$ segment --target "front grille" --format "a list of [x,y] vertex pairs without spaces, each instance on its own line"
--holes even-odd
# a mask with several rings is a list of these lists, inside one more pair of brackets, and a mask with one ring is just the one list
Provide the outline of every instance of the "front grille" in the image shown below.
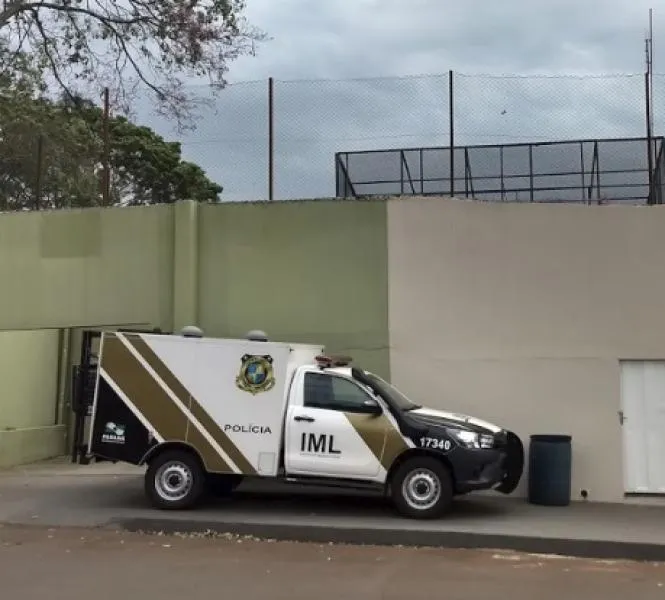
[[502,431],[494,435],[494,448],[499,449],[508,449],[508,435],[506,431],[502,430]]

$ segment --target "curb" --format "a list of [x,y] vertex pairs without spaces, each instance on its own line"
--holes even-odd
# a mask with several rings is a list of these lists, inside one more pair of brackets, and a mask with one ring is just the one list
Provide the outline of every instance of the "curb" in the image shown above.
[[110,524],[131,532],[175,534],[200,533],[227,534],[285,541],[312,543],[333,543],[358,545],[430,547],[456,549],[507,550],[535,554],[550,554],[582,558],[613,560],[629,560],[655,562],[665,562],[665,544],[579,539],[442,531],[365,528],[345,528],[311,525],[287,525],[264,523],[244,523],[174,519],[128,518],[115,520]]

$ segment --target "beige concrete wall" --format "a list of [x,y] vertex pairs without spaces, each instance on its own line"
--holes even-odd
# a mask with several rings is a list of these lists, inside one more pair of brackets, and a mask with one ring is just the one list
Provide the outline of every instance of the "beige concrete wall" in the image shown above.
[[571,433],[574,437],[573,497],[579,498],[580,489],[588,489],[592,500],[623,501],[622,440],[617,414],[620,408],[619,359],[665,358],[665,207],[597,207],[554,205],[486,204],[438,198],[411,198],[388,202],[389,312],[392,380],[407,393],[428,405],[475,414],[513,428],[525,438],[534,433]]
[[40,331],[0,332],[0,466],[8,466],[56,456],[64,452],[65,442],[64,429],[57,421],[58,360],[59,348],[59,332],[52,330]]

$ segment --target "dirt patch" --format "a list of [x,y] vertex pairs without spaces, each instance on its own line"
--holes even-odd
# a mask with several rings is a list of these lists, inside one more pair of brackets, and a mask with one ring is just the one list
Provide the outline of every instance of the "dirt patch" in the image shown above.
[[664,564],[573,559],[555,556],[538,556],[506,552],[294,543],[252,539],[228,535],[212,536],[203,534],[168,536],[109,531],[103,529],[22,527],[0,526],[0,575],[6,597],[48,597],[52,600],[78,600],[93,595],[96,600],[145,595],[165,600],[241,593],[244,600],[264,598],[294,600],[315,597],[319,600],[346,598],[381,599],[404,598],[414,594],[426,598],[446,596],[474,599],[505,594],[516,600],[552,600],[567,596],[604,599],[638,597],[642,600],[665,597],[665,568]]

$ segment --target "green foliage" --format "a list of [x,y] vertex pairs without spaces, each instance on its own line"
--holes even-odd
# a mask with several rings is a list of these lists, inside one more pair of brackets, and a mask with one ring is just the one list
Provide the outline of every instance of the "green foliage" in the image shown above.
[[[266,38],[244,20],[245,0],[113,0],[109,2],[76,0],[4,0],[0,5],[0,210],[19,210],[42,207],[94,206],[101,203],[104,145],[101,109],[80,98],[89,95],[96,98],[104,87],[109,89],[115,114],[127,114],[140,89],[151,93],[154,109],[175,118],[179,127],[187,125],[193,107],[200,101],[188,95],[185,80],[206,77],[216,92],[224,88],[228,63],[241,55],[254,53],[255,43]],[[199,166],[182,160],[179,143],[168,143],[148,128],[139,126],[120,116],[110,120],[111,202],[126,204],[164,203],[186,198],[202,201],[216,201],[223,188],[210,181]],[[62,97],[56,101],[48,94],[57,89]]]
[[[92,206],[102,204],[104,142],[103,112],[90,101],[68,96],[57,102],[45,99],[30,79],[22,74],[17,79],[4,75],[5,84],[0,91],[0,210],[15,210]],[[218,201],[222,187],[209,180],[200,166],[182,160],[180,143],[166,141],[148,127],[136,125],[120,115],[109,120],[111,179],[111,204],[146,204],[169,203],[182,199],[209,202]]]
[[245,0],[115,0],[106,2],[77,0],[5,0],[0,6],[0,44],[29,56],[42,76],[47,76],[71,98],[81,91],[81,87],[91,83],[97,94],[104,86],[111,89],[120,109],[128,109],[137,90],[142,88],[152,93],[156,107],[177,118],[180,125],[186,120],[193,105],[184,85],[185,79],[205,77],[219,89],[224,86],[228,63],[240,56],[254,53],[256,42],[265,39],[264,34],[247,23],[243,16]]
[[[181,159],[181,145],[177,142],[167,142],[150,128],[134,124],[123,116],[110,119],[109,130],[111,145],[112,199],[113,203],[132,204],[147,204],[170,203],[182,199],[210,202],[218,201],[223,188],[209,180],[204,171],[197,165]],[[75,114],[87,124],[88,131],[103,132],[103,115],[101,109],[89,106],[75,111]]]

